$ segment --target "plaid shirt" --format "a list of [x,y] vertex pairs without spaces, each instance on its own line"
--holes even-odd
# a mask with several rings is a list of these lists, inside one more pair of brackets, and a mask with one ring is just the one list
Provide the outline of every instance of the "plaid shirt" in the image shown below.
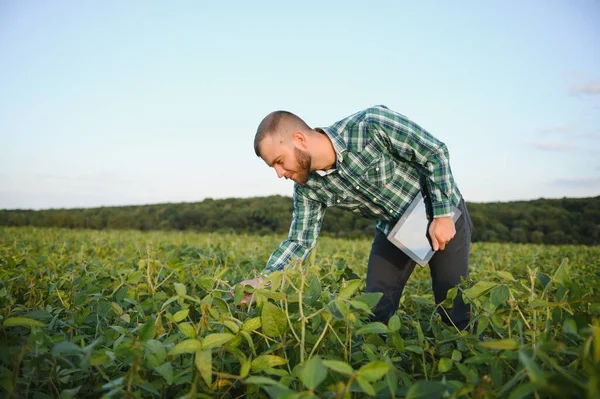
[[356,113],[328,127],[315,129],[329,136],[336,153],[336,164],[332,170],[312,172],[306,185],[295,184],[293,195],[294,212],[288,236],[271,255],[262,274],[266,275],[277,270],[281,270],[292,261],[304,260],[314,247],[321,227],[326,208],[330,206],[337,206],[368,218],[377,220],[377,228],[387,235],[421,189],[421,183],[431,198],[433,217],[451,216],[451,205],[458,206],[461,195],[453,178],[449,162],[449,155],[446,146],[421,127],[404,116],[389,109],[382,104]]

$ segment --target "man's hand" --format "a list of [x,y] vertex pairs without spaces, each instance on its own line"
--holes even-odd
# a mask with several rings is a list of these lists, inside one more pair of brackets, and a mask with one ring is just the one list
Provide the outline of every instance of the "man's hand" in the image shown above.
[[450,216],[446,217],[442,217],[434,219],[429,228],[429,234],[431,238],[433,249],[435,251],[444,250],[447,243],[452,239],[453,239],[456,233],[454,222]]
[[[243,281],[239,284],[244,288],[247,284],[248,285],[256,289],[262,287],[264,282],[263,278],[260,276],[256,277],[258,278]],[[244,292],[244,296],[242,300],[240,301],[239,305],[249,304],[247,305],[250,306],[254,300],[253,295],[252,293],[248,293]]]

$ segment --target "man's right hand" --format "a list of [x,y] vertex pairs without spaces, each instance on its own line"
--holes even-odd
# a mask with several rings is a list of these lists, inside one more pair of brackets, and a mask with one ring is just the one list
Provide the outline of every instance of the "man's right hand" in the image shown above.
[[[244,288],[247,284],[248,285],[256,289],[262,287],[264,282],[262,276],[258,276],[257,278],[249,280],[242,281],[240,284]],[[253,302],[254,301],[253,294],[244,292],[244,296],[242,300],[240,301],[239,305],[243,305],[248,304],[249,307]]]

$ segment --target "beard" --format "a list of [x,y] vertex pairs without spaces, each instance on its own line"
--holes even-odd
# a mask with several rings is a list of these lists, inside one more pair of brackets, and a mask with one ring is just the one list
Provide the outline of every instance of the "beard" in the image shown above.
[[296,177],[294,180],[297,184],[304,185],[308,181],[311,171],[311,162],[312,160],[310,154],[306,151],[301,150],[295,147],[295,155],[297,159],[299,171],[295,173]]

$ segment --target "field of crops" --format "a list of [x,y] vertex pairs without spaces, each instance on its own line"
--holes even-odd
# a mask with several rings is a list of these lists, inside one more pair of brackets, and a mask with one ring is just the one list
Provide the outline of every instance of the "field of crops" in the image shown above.
[[316,249],[302,267],[274,274],[272,286],[254,291],[257,302],[249,308],[236,306],[231,290],[239,300],[242,293],[237,283],[261,271],[267,258],[283,237],[184,233],[116,231],[82,231],[24,228],[0,228],[0,396],[12,398],[146,397],[151,398],[323,397],[327,398],[388,397],[433,398],[444,397],[509,398],[600,398],[600,247],[549,247],[530,245],[473,244],[470,276],[451,295],[461,294],[472,303],[477,330],[461,332],[440,322],[432,297],[428,269],[417,268],[406,287],[399,310],[387,325],[368,322],[368,314],[380,296],[364,293],[364,276],[371,241],[320,238]]

